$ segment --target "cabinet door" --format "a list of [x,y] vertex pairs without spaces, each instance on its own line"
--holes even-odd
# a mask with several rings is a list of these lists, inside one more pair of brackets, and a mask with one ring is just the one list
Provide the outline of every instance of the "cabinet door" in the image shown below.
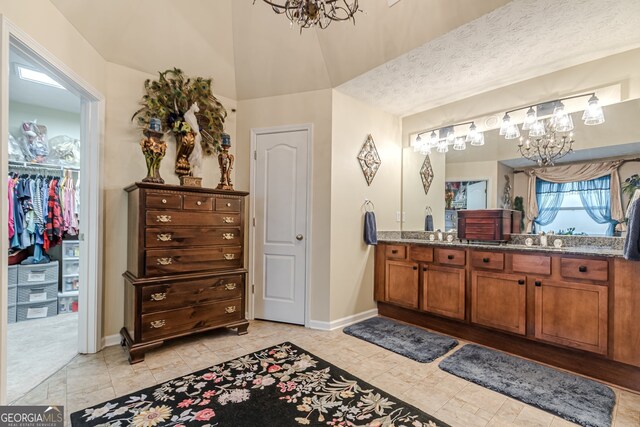
[[472,322],[478,324],[522,335],[526,335],[526,279],[525,275],[494,273],[479,271],[472,271]]
[[538,279],[535,283],[535,338],[601,354],[607,354],[608,286],[553,281]]
[[419,277],[418,264],[409,262],[392,261],[388,260],[386,263],[386,301],[411,308],[418,308],[418,283]]
[[442,267],[440,266],[422,265],[422,278],[423,282],[422,295],[422,309],[428,312],[457,319],[465,319],[465,270],[460,268]]

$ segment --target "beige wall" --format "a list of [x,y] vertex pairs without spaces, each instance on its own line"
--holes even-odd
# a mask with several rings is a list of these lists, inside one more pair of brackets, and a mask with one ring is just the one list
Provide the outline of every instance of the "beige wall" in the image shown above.
[[331,219],[331,148],[332,90],[320,90],[295,94],[238,101],[237,137],[236,141],[237,157],[236,188],[249,190],[250,186],[250,161],[251,129],[300,124],[313,124],[311,179],[312,183],[311,194],[311,219],[312,223],[311,240],[310,293],[308,297],[310,302],[310,320],[326,322],[330,321],[330,260],[329,256]]
[[14,101],[9,103],[9,132],[17,139],[22,136],[22,122],[36,119],[39,125],[43,125],[47,127],[47,137],[49,141],[54,137],[63,135],[73,137],[71,138],[80,139],[80,114],[71,112],[63,111]]
[[[370,199],[375,206],[376,223],[379,230],[400,230],[400,223],[396,221],[396,211],[400,208],[401,163],[402,156],[400,118],[370,106],[334,90],[332,103],[331,222],[330,272],[331,292],[331,321],[375,308],[373,297],[374,247],[366,245],[363,240],[364,199]],[[381,165],[370,186],[368,186],[356,158],[368,134],[372,135],[381,160]]]

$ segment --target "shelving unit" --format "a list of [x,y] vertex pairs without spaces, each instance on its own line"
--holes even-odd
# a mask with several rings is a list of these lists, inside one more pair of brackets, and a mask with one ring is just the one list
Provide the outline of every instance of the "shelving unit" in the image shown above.
[[61,314],[78,311],[78,297],[80,284],[79,280],[80,242],[76,240],[64,240],[62,244],[62,273],[61,288],[58,294],[58,313]]

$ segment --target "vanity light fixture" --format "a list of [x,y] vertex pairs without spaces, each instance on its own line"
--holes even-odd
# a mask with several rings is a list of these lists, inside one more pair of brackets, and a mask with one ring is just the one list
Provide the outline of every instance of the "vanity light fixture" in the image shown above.
[[[557,160],[573,151],[574,136],[573,132],[574,126],[571,114],[566,111],[563,101],[573,99],[589,97],[587,107],[581,117],[585,125],[595,125],[602,124],[605,120],[603,110],[595,93],[589,93],[557,99],[552,101],[522,107],[508,111],[504,115],[499,134],[508,139],[519,139],[518,148],[522,157],[526,158],[535,162],[540,166],[551,166]],[[521,136],[518,124],[512,121],[510,114],[524,109],[528,109],[522,127],[522,131],[529,131],[527,136]]]
[[[479,131],[473,121],[468,121],[438,128],[427,130],[419,133],[412,144],[414,151],[424,154],[429,154],[434,147],[438,153],[447,153],[450,145],[455,151],[461,151],[467,149],[467,142],[474,146],[479,146],[484,145],[484,136],[483,132]],[[469,129],[466,133],[456,132],[456,127],[465,125],[470,125]],[[421,138],[425,134],[429,134],[429,138]]]

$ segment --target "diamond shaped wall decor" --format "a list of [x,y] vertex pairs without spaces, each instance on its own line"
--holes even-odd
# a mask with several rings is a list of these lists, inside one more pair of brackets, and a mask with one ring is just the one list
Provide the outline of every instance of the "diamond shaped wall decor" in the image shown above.
[[434,174],[430,160],[430,156],[427,154],[420,170],[420,173],[425,193],[427,195],[433,180]]
[[368,135],[357,157],[368,185],[370,185],[380,166],[381,162],[376,146],[371,135]]

